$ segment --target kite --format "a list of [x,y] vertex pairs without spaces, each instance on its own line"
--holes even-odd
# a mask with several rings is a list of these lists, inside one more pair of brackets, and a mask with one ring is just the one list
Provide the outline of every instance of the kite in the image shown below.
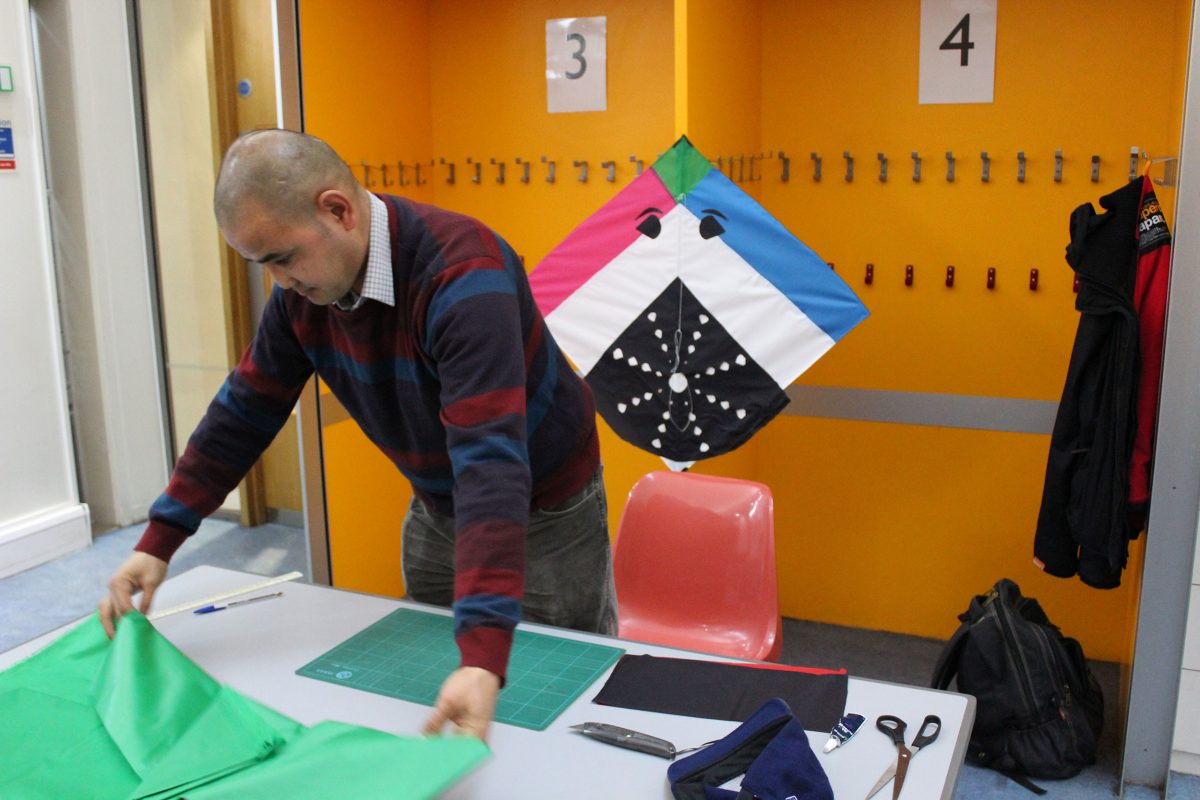
[[601,416],[621,438],[668,461],[683,465],[734,450],[787,406],[786,388],[868,314],[863,304],[828,265],[682,137],[650,167],[566,237],[529,275],[533,293],[554,337],[591,386]]

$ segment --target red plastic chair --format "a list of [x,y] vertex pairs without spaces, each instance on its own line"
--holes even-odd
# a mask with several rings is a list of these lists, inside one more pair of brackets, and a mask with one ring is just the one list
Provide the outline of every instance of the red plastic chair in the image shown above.
[[620,522],[613,555],[619,610],[619,635],[624,638],[746,659],[778,661],[782,646],[782,629],[777,594],[772,493],[768,487],[756,482],[697,474],[660,471],[645,475],[632,488]]

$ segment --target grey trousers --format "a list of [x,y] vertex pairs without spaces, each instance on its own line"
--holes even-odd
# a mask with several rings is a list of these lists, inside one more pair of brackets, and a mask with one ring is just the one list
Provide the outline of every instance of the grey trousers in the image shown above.
[[[531,511],[526,548],[526,565],[522,620],[611,635],[617,632],[616,591],[613,577],[605,491],[600,468],[581,491],[557,506]],[[454,519],[431,511],[414,495],[402,526],[402,571],[409,598],[417,601],[448,607],[454,600]]]

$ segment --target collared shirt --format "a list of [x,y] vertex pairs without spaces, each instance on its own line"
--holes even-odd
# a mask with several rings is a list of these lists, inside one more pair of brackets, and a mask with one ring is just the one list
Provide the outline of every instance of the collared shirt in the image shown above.
[[365,276],[361,295],[352,289],[333,304],[340,310],[348,312],[358,310],[367,298],[395,307],[394,290],[392,278],[393,273],[388,228],[388,218],[385,204],[375,194],[369,194],[370,204],[369,243]]

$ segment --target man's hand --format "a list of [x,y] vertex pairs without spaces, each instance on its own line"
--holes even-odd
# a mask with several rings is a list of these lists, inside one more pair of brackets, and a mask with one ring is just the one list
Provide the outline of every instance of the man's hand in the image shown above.
[[132,609],[132,595],[140,590],[144,593],[138,609],[143,613],[148,612],[154,593],[166,577],[168,567],[167,562],[146,553],[135,551],[113,575],[109,582],[109,594],[100,601],[99,608],[100,620],[107,635],[112,638],[115,632],[115,621]]
[[447,678],[440,691],[434,711],[422,729],[425,734],[439,734],[447,722],[451,722],[462,731],[486,741],[488,729],[494,715],[501,680],[496,674],[479,667],[460,667]]

